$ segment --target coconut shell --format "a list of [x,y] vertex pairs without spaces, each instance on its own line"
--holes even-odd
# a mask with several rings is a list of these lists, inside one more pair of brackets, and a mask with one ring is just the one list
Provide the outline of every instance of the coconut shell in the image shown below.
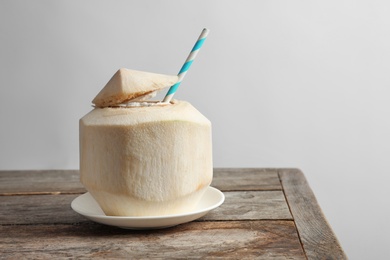
[[121,67],[113,76],[93,100],[92,103],[97,107],[106,107],[118,105],[118,104],[132,100],[159,90],[174,85],[178,80],[178,76],[159,74],[122,68]]

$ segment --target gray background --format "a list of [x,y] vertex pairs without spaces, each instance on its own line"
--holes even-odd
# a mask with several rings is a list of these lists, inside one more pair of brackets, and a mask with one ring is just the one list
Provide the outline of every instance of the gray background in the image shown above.
[[209,28],[211,33],[175,97],[189,101],[213,122],[214,167],[297,167],[303,170],[340,242],[351,259],[388,259],[390,205],[389,201],[390,109],[390,33],[390,3],[385,1],[231,1],[166,1],[0,1],[0,169],[78,169],[78,120],[91,109],[91,100],[119,68],[123,67],[160,73],[173,74],[177,73],[203,27]]

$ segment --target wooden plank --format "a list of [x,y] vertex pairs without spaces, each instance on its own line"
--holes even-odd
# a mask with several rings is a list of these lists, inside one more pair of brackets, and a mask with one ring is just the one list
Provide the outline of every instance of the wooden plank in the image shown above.
[[213,181],[211,186],[215,187],[223,191],[234,191],[253,190],[251,191],[260,190],[280,190],[282,189],[278,175],[277,170],[275,169],[248,168],[214,168],[214,174]]
[[59,194],[61,193],[66,194],[82,193],[86,192],[79,180],[79,174],[78,170],[44,170],[40,171],[0,171],[0,195],[47,194]]
[[251,259],[255,258],[268,259],[306,259],[298,238],[293,221],[230,221],[228,222],[195,222],[166,229],[147,231],[133,231],[95,224],[67,225],[42,225],[36,226],[24,225],[0,226],[0,251],[5,259],[19,259],[28,258],[32,259],[75,258],[105,258],[148,259],[152,258],[165,259],[217,258],[226,259]]
[[301,171],[297,169],[279,169],[279,174],[286,198],[295,221],[301,241],[307,256],[310,259],[347,259],[347,258],[340,245],[330,226],[327,222],[320,208],[314,195]]
[[[58,224],[75,223],[88,221],[73,211],[70,206],[71,201],[79,195],[31,195],[29,196],[0,196],[0,205],[7,210],[0,211],[0,224]],[[198,221],[245,220],[276,219],[282,219],[287,220],[292,218],[283,194],[281,191],[257,191],[253,192],[225,192],[226,199],[223,205],[212,211]]]
[[[49,170],[33,171],[0,171],[0,195],[17,195],[40,194],[77,194],[87,192],[79,180],[79,170]],[[215,168],[212,186],[224,191],[239,190],[281,190],[281,187],[276,169],[233,169]]]
[[224,192],[225,196],[225,202],[220,207],[206,215],[202,220],[249,220],[272,219],[281,219],[285,220],[292,219],[286,200],[282,191],[244,191],[240,192]]
[[0,196],[0,204],[4,210],[0,210],[0,225],[28,224],[47,224],[68,223],[87,222],[88,220],[72,210],[70,206],[71,201],[79,195],[30,195],[28,196]]

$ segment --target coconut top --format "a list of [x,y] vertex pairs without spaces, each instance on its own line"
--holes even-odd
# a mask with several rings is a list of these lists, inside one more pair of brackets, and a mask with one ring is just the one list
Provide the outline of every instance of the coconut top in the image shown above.
[[128,101],[143,100],[149,98],[160,89],[174,85],[178,80],[178,76],[159,74],[122,68],[121,67],[113,76],[104,87],[91,102],[97,107],[103,107],[114,106]]

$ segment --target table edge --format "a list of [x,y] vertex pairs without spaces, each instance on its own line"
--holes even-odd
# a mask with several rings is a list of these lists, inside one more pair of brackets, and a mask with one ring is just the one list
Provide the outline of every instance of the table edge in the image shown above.
[[303,173],[300,169],[294,168],[279,168],[278,173],[286,200],[296,225],[298,234],[306,255],[310,259],[348,259],[340,244],[337,238],[318,203],[316,198]]

